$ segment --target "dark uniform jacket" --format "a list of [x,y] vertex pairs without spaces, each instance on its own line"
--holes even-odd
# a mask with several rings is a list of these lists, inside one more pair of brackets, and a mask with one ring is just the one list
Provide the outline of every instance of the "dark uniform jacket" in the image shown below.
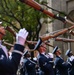
[[73,63],[72,64],[72,66],[68,68],[68,71],[69,75],[74,75],[74,60],[72,61],[70,61],[70,56],[67,60],[67,62]]
[[[35,67],[36,63],[33,61],[27,58],[25,60],[24,66],[24,70],[26,68],[27,75],[36,75],[36,72]],[[24,73],[24,75],[25,75],[25,74]]]
[[59,75],[68,75],[68,69],[71,65],[71,64],[64,62],[64,61],[61,57],[57,56],[56,57],[54,61],[55,66],[56,70],[56,74]]
[[44,73],[44,75],[54,75],[53,67],[52,66],[49,62],[48,58],[44,55],[42,54],[40,54],[38,61],[39,59],[39,65],[41,69]]
[[73,63],[70,70],[70,75],[74,75],[74,61],[73,59]]
[[[21,58],[21,54],[14,52],[12,54],[12,59],[7,58],[3,50],[2,49],[1,47],[0,49],[0,75],[9,75],[16,74],[16,72],[18,68],[19,63]],[[24,48],[24,46],[17,44],[14,45],[14,50],[15,50],[18,51],[16,50],[23,52]]]

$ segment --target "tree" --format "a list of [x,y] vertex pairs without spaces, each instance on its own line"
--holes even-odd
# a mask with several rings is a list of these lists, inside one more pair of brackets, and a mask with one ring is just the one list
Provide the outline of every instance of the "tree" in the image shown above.
[[9,0],[0,0],[0,19],[3,23],[4,26],[9,26],[13,28],[16,32],[21,28],[25,28],[24,27],[29,31],[29,35],[28,40],[38,40],[39,34],[40,28],[41,30],[42,25],[40,21],[41,18],[44,17],[42,13],[34,9],[27,5],[22,3],[17,0],[11,0],[13,1]]
[[[0,21],[4,22],[1,24],[6,27],[7,26],[11,27],[13,30],[17,32],[18,30],[22,28],[26,28],[29,33],[28,40],[33,40],[31,41],[35,40],[38,40],[39,36],[39,33],[41,29],[42,25],[40,19],[44,17],[48,17],[46,15],[38,11],[27,5],[22,3],[18,0],[0,0]],[[12,43],[13,43],[14,39],[13,35],[9,32],[7,30],[7,34],[4,39],[8,40],[7,41],[7,42]],[[38,0],[37,0],[38,2],[40,1]]]

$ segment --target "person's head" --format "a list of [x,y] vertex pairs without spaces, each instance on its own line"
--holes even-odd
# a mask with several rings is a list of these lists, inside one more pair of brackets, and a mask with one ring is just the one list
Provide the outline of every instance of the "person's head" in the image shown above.
[[0,26],[0,40],[3,38],[6,33],[5,28],[2,26]]
[[45,44],[41,44],[41,45],[38,50],[40,53],[45,53],[46,49],[46,45]]
[[60,47],[55,53],[55,55],[61,55],[62,51],[61,53]]
[[31,57],[30,52],[29,54],[28,50],[26,50],[23,55],[25,59],[26,58],[27,58]]
[[56,46],[53,51],[53,55],[54,54],[57,56],[61,55],[62,51],[61,53],[60,47],[59,49],[58,46]]
[[68,49],[65,54],[65,55],[69,57],[73,55],[71,50],[69,49]]

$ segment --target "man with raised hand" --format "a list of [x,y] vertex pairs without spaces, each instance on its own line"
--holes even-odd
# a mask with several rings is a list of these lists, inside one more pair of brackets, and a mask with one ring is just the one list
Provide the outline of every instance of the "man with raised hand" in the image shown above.
[[5,28],[2,26],[0,26],[0,75],[9,75],[16,74],[18,67],[18,66],[20,62],[20,60],[24,50],[24,46],[26,39],[28,35],[28,33],[25,29],[25,28],[19,30],[19,31],[16,36],[17,38],[16,37],[16,42],[14,46],[12,54],[12,58],[10,60],[8,57],[7,52],[5,46],[3,46],[1,42],[4,36],[5,34],[6,36]]
[[38,59],[39,65],[41,70],[43,71],[44,75],[54,75],[54,71],[52,65],[50,64],[48,59],[45,53],[46,53],[46,46],[43,42],[41,45],[41,47],[40,45],[38,49],[39,53]]
[[56,57],[55,58],[54,63],[56,71],[56,75],[68,75],[68,68],[72,66],[72,64],[68,62],[65,62],[63,58],[61,56],[62,50],[61,52],[60,48],[57,47],[59,46],[56,46],[53,51],[52,53],[55,54]]

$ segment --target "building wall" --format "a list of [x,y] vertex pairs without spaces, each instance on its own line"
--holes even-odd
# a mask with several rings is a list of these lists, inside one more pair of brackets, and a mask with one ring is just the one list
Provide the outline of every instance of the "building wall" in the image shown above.
[[[74,0],[70,0],[66,1],[67,11],[68,15],[68,17],[69,15],[74,23]],[[70,49],[72,50],[72,51],[74,55],[74,49],[73,45],[74,47],[74,43],[71,43]],[[70,35],[70,38],[74,39],[74,36],[72,35]],[[69,26],[70,26],[70,25],[69,24]],[[73,30],[74,30],[74,29],[73,28]]]
[[[61,11],[65,12],[67,15],[73,10],[74,10],[74,0],[53,0],[52,2],[52,6],[53,8],[58,10]],[[65,59],[65,53],[67,49],[71,49],[74,53],[73,49],[73,45],[74,45],[73,43],[59,42],[57,41],[55,42],[54,40],[54,45],[58,45],[61,49],[62,51],[62,55]],[[53,30],[56,30],[68,27],[72,26],[71,25],[67,24],[65,24],[57,20],[55,20],[53,24]],[[58,37],[70,38],[74,38],[74,36],[71,36],[71,35],[67,33],[68,34],[65,34],[61,36]],[[56,13],[58,12],[53,12]]]

